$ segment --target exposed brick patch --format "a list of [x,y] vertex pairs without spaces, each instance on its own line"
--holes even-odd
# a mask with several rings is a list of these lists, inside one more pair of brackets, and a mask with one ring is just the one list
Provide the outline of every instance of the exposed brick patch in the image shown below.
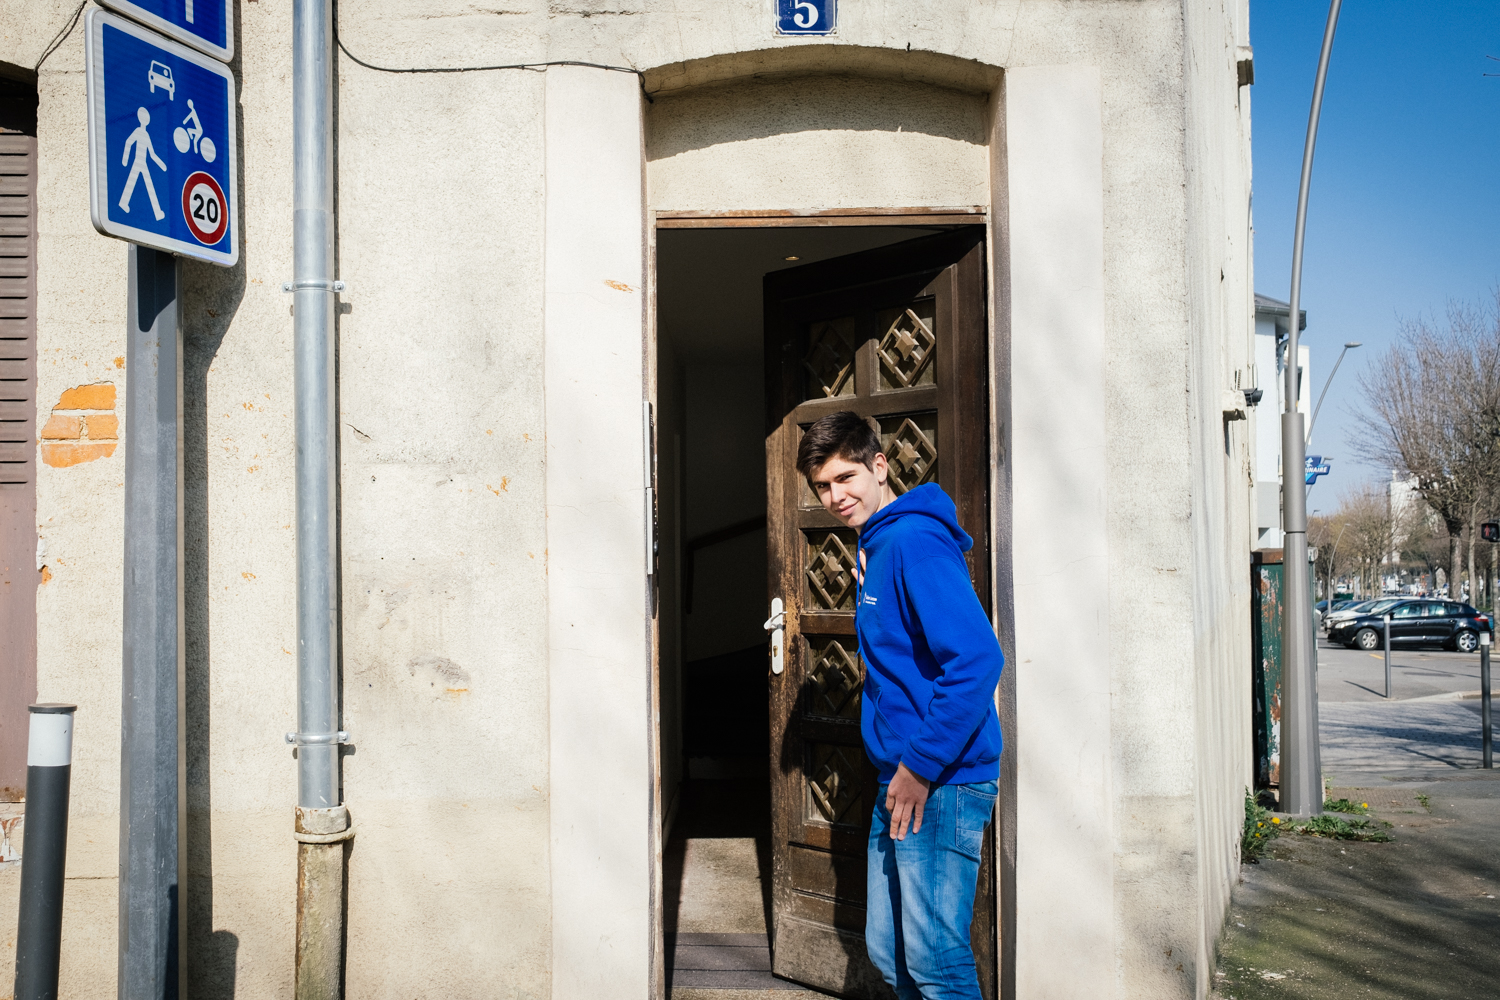
[[44,441],[51,440],[64,440],[73,441],[81,438],[83,433],[82,418],[78,416],[54,415],[48,419],[40,435]]
[[41,456],[44,463],[54,468],[65,468],[112,456],[118,444],[119,422],[114,410],[116,403],[116,387],[111,383],[99,383],[66,389],[42,429],[40,437]]
[[93,414],[86,418],[87,428],[87,437],[91,440],[116,440],[118,436],[118,417],[112,413]]
[[71,410],[114,410],[116,401],[116,387],[111,383],[96,383],[67,389],[62,393],[59,404],[54,409]]

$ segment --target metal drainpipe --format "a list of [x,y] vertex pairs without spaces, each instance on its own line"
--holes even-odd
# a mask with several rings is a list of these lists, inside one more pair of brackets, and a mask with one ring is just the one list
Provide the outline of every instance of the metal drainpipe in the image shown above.
[[296,1000],[338,1000],[342,986],[344,844],[353,834],[347,810],[340,800],[339,745],[348,738],[338,727],[337,451],[334,382],[334,294],[338,286],[332,276],[334,225],[332,181],[332,28],[330,0],[294,0],[294,166],[294,318],[296,466],[298,676],[298,732],[287,736],[298,748],[298,798],[294,831],[298,843],[297,938],[295,990]]

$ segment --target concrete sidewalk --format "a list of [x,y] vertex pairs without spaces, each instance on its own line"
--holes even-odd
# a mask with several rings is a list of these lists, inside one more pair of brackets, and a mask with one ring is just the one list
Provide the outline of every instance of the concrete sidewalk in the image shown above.
[[1439,652],[1392,650],[1395,701],[1383,699],[1383,661],[1362,652],[1319,649],[1321,764],[1336,797],[1370,804],[1372,817],[1392,824],[1393,843],[1343,842],[1283,834],[1260,865],[1244,865],[1233,897],[1211,996],[1217,1000],[1388,998],[1395,1000],[1473,1000],[1500,996],[1500,833],[1500,770],[1481,771],[1480,700],[1452,697],[1478,688],[1478,656]]
[[1335,788],[1332,795],[1370,804],[1373,815],[1393,824],[1394,843],[1350,843],[1286,834],[1273,845],[1271,859],[1242,867],[1242,882],[1235,890],[1212,995],[1219,1000],[1258,1000],[1262,998],[1389,998],[1395,1000],[1473,1000],[1500,995],[1500,898],[1500,856],[1495,843],[1500,830],[1500,772],[1468,771],[1382,782],[1372,787]]
[[1387,777],[1436,775],[1479,768],[1482,761],[1481,701],[1473,699],[1325,703],[1319,706],[1322,769],[1326,777],[1338,784],[1384,783]]

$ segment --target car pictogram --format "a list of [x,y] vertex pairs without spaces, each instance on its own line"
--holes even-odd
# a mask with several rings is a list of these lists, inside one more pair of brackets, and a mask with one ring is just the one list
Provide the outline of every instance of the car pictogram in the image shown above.
[[171,100],[175,100],[175,84],[170,67],[159,61],[152,60],[148,70],[148,82],[150,86],[151,93],[155,93],[158,86],[167,91]]

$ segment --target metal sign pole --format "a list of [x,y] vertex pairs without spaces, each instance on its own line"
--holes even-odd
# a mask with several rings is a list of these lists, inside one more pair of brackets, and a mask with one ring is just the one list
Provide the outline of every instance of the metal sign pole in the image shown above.
[[185,825],[183,730],[184,673],[182,555],[182,388],[177,259],[148,247],[130,246],[127,332],[126,449],[125,500],[121,838],[120,842],[118,995],[121,1000],[172,1000],[183,995],[185,963],[182,830]]

